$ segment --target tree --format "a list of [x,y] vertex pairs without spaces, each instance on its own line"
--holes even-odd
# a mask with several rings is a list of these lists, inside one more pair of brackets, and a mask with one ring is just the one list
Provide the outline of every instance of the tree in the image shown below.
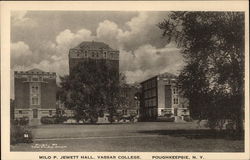
[[230,119],[235,122],[238,133],[243,133],[244,93],[244,29],[244,12],[172,12],[163,22],[159,23],[159,28],[163,30],[163,34],[168,42],[174,41],[182,50],[182,54],[185,59],[185,66],[182,70],[179,77],[179,82],[182,86],[184,94],[190,101],[190,107],[191,115],[197,118],[203,119],[207,119],[211,122],[216,122],[226,119]]
[[61,83],[60,98],[65,104],[68,108],[75,111],[75,117],[77,121],[82,120],[89,120],[94,124],[97,120],[99,114],[103,114],[104,111],[108,111],[110,113],[111,117],[115,111],[117,107],[115,103],[118,94],[119,88],[119,74],[111,67],[105,64],[105,61],[98,62],[94,61],[87,61],[89,62],[80,63],[73,68],[72,73],[68,76],[61,77]]

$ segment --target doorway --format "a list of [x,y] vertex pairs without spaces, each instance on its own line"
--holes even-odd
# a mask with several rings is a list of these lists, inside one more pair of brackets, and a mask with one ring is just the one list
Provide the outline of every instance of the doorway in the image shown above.
[[33,118],[38,118],[38,110],[37,109],[33,109]]

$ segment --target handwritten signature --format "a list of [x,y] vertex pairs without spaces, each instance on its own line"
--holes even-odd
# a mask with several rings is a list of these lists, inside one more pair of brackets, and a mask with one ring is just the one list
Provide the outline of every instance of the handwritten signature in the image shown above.
[[57,144],[35,144],[30,147],[35,148],[52,148],[50,149],[59,148],[67,148],[67,146],[61,146]]

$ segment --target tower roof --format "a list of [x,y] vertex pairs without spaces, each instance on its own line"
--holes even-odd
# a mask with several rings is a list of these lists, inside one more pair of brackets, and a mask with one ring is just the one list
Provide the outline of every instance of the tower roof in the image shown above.
[[45,72],[39,69],[35,68],[27,71],[28,72],[40,73],[44,73]]
[[163,73],[157,76],[160,76],[158,77],[169,78],[177,78],[177,76],[171,73],[166,72],[164,73]]
[[171,78],[175,79],[179,76],[175,76],[177,75],[171,73],[165,72],[166,73],[159,74],[152,77],[146,79],[139,83],[143,83],[149,80],[150,79],[155,78],[159,77],[157,78]]
[[85,41],[81,43],[77,46],[73,48],[76,49],[80,49],[84,48],[93,49],[113,49],[109,47],[110,46],[102,42],[90,41]]

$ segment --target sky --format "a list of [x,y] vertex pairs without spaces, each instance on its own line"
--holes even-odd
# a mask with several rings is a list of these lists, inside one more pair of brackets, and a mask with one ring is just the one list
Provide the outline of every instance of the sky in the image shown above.
[[84,41],[101,41],[120,51],[120,72],[123,72],[126,76],[128,83],[140,82],[155,75],[166,72],[177,74],[184,65],[183,58],[180,53],[180,49],[173,43],[168,44],[166,38],[162,36],[162,31],[156,25],[168,17],[169,12],[148,12],[124,11],[120,12],[116,11],[11,11],[11,71],[12,75],[11,80],[11,97],[13,97],[13,71],[25,71],[34,68],[38,68],[48,72],[56,72],[58,77],[68,74],[69,70],[68,61],[68,55],[69,49],[74,47]]

